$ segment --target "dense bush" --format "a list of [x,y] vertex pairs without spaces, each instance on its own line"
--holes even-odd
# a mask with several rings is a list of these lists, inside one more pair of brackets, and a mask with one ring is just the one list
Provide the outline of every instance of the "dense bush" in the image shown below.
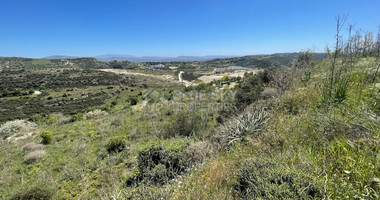
[[269,161],[258,159],[260,160],[249,160],[244,163],[238,173],[236,182],[234,186],[234,192],[235,196],[244,199],[322,199],[322,185],[311,178],[295,170],[291,170]]
[[194,90],[199,91],[210,91],[208,92],[215,90],[215,87],[211,84],[200,83],[200,84],[193,86],[189,86],[184,89],[185,92],[186,90],[186,92]]
[[50,125],[58,121],[59,117],[55,115],[51,114],[47,114],[49,115],[45,115],[42,119],[40,123],[41,124],[45,124]]
[[245,74],[243,81],[238,85],[235,97],[237,106],[241,109],[243,109],[247,106],[259,99],[261,93],[263,92],[264,88],[263,89],[264,84],[262,78],[261,80],[260,74],[254,74],[256,75],[250,74]]
[[123,138],[119,137],[113,137],[115,138],[111,138],[108,142],[106,146],[107,151],[110,153],[119,152],[123,151],[126,147],[126,142]]
[[73,115],[72,114],[71,121],[73,122],[82,120],[84,115],[83,113],[77,113]]
[[53,138],[53,136],[52,132],[48,131],[44,131],[40,134],[41,140],[42,138],[42,143],[44,144],[48,144],[52,142]]
[[189,139],[183,139],[173,139],[161,141],[153,141],[149,142],[141,148],[138,152],[137,160],[138,164],[138,168],[137,177],[133,177],[127,181],[127,185],[131,185],[134,181],[132,180],[143,180],[149,183],[158,184],[166,184],[170,180],[183,173],[186,169],[190,167],[191,163],[189,157],[188,147],[190,143]]
[[129,97],[127,101],[130,105],[137,105],[137,104],[139,101],[140,100],[136,97]]
[[183,136],[188,137],[193,135],[198,131],[207,126],[207,118],[205,119],[200,113],[187,111],[180,111],[172,116],[173,121],[171,121],[166,124],[165,124],[163,132],[161,134],[164,138],[168,138],[178,136]]

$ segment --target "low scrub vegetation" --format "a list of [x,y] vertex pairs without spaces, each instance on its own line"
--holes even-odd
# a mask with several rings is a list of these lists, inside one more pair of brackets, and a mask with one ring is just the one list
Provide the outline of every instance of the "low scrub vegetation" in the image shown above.
[[234,186],[234,195],[242,199],[294,199],[323,199],[323,188],[322,183],[315,182],[312,177],[308,177],[300,171],[290,170],[280,166],[272,162],[258,159],[259,160],[248,160],[243,163],[237,174],[237,180]]
[[0,137],[6,137],[10,135],[8,134],[14,133],[19,131],[32,129],[37,127],[38,126],[34,123],[24,120],[13,120],[15,121],[11,121],[7,122],[0,126]]
[[[0,199],[7,199],[321,199],[379,199],[380,158],[379,81],[377,71],[379,64],[378,46],[371,45],[372,52],[365,50],[363,44],[379,44],[379,40],[371,43],[358,36],[349,39],[357,43],[343,43],[328,51],[324,60],[315,60],[309,51],[301,52],[292,60],[279,58],[278,63],[289,61],[287,66],[273,65],[268,55],[258,56],[256,61],[249,62],[246,58],[208,61],[209,66],[230,63],[247,63],[253,66],[261,63],[268,67],[257,74],[247,73],[241,78],[223,78],[214,82],[185,88],[172,85],[154,88],[147,85],[139,87],[142,80],[134,86],[129,86],[131,79],[111,84],[114,80],[99,79],[87,87],[89,79],[98,71],[80,70],[78,77],[66,70],[54,69],[71,76],[70,81],[79,81],[81,76],[85,77],[84,83],[72,88],[39,88],[43,92],[37,96],[1,97],[0,121],[8,121],[0,127],[1,140],[0,151]],[[12,78],[21,71],[9,71],[6,86]],[[34,129],[41,135],[24,135],[30,129]],[[10,112],[12,101],[18,102],[14,113]],[[11,121],[22,115],[35,123],[24,120]],[[233,80],[236,87],[223,87]],[[188,70],[194,73],[198,69],[194,66]],[[12,134],[13,140],[3,140]],[[115,62],[113,66],[120,69],[119,63]],[[187,66],[191,67],[191,63],[184,63],[182,67]],[[121,78],[107,74],[106,77]],[[40,107],[35,105],[49,103]],[[179,63],[169,63],[173,66]]]
[[33,151],[29,153],[24,157],[24,161],[29,164],[35,162],[40,159],[47,154],[46,153],[46,152],[42,150],[37,150]]
[[113,137],[115,138],[111,138],[108,142],[106,146],[108,152],[110,153],[119,152],[125,150],[126,146],[126,142],[123,138],[119,137]]
[[93,119],[97,119],[102,117],[108,115],[108,113],[104,111],[97,109],[98,110],[91,111],[83,115],[83,119],[88,120]]
[[40,150],[44,147],[43,146],[42,144],[37,144],[33,142],[29,143],[28,143],[23,146],[23,150],[27,151],[31,151]]

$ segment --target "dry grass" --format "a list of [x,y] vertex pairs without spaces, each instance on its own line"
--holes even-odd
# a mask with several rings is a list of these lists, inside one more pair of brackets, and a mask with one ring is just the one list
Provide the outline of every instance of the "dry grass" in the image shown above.
[[170,199],[192,199],[196,200],[201,199],[232,199],[232,189],[235,175],[237,172],[244,156],[229,156],[227,157],[222,157],[205,164],[203,167],[201,167],[188,177],[187,180],[184,180],[184,183],[178,190],[174,191]]

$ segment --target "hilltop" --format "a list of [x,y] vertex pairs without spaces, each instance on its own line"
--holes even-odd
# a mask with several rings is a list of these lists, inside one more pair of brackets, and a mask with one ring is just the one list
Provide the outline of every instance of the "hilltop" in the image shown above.
[[[165,62],[158,68],[148,68],[158,62],[134,63],[127,61],[101,62],[94,58],[42,59],[14,58],[0,58],[1,69],[0,74],[0,198],[7,199],[256,199],[378,199],[380,194],[380,142],[380,79],[378,75],[380,64],[380,41],[353,43],[349,40],[326,54],[316,54],[306,51],[297,53],[250,56],[198,62]],[[202,77],[212,75],[219,78],[206,82]]]

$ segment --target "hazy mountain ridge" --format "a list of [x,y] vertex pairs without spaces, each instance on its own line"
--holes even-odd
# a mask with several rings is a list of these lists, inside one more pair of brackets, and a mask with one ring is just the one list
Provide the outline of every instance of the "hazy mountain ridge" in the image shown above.
[[53,55],[51,56],[50,56],[42,58],[43,59],[67,59],[78,58],[80,57],[74,56],[60,55]]
[[99,55],[94,57],[100,61],[115,61],[113,60],[120,61],[143,62],[174,62],[195,61],[206,61],[215,59],[220,58],[226,58],[237,57],[235,56],[218,55],[204,56],[184,56],[170,57],[150,56],[140,56],[142,57],[130,55],[114,54],[105,54],[103,55]]

